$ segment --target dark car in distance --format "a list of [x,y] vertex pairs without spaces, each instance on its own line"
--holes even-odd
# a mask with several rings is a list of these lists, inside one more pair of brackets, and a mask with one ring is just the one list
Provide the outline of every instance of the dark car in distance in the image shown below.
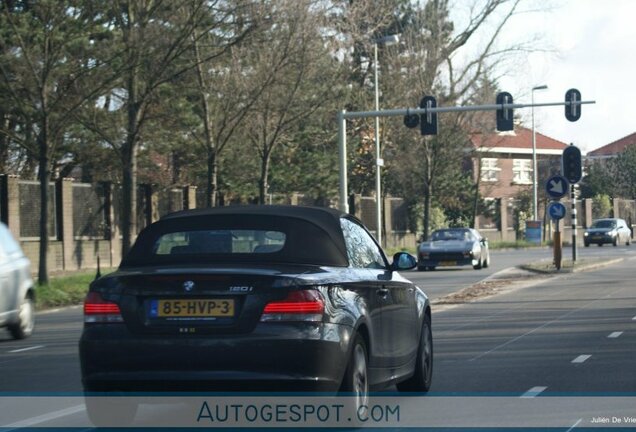
[[417,266],[418,270],[433,270],[437,267],[460,266],[470,265],[476,270],[488,267],[490,264],[490,258],[488,240],[480,234],[477,230],[470,228],[446,228],[436,230],[432,233],[429,240],[421,242],[418,247],[418,261]]
[[83,387],[88,392],[131,391],[198,391],[243,390],[348,392],[360,397],[370,390],[396,383],[399,390],[425,392],[430,388],[433,356],[430,305],[424,292],[397,272],[416,267],[416,258],[404,252],[396,253],[391,264],[375,240],[357,218],[332,209],[290,206],[239,206],[185,211],[166,216],[143,230],[117,271],[92,282],[84,304],[85,323],[79,346]]
[[625,220],[618,218],[606,218],[595,220],[592,224],[584,233],[584,243],[585,247],[589,247],[589,245],[594,243],[601,247],[604,244],[611,244],[614,246],[621,244],[630,245],[632,233]]

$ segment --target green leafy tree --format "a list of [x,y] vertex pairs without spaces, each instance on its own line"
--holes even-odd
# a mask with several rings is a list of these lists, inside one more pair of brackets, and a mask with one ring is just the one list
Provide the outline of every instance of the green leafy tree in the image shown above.
[[90,1],[70,0],[43,0],[36,2],[16,0],[0,3],[0,94],[12,109],[7,120],[6,111],[0,133],[21,146],[31,155],[36,155],[38,179],[40,183],[40,234],[38,282],[42,284],[48,283],[47,253],[48,249],[49,193],[48,183],[51,179],[51,164],[59,154],[58,150],[75,112],[98,92],[109,78],[101,63],[95,62],[95,47],[92,43],[93,35],[97,29],[99,17],[94,14]]

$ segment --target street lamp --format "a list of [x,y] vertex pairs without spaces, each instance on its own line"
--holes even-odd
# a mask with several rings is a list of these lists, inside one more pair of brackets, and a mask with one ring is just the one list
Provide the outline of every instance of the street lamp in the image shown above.
[[[379,117],[375,116],[375,145],[376,167],[376,214],[377,236],[377,240],[380,245],[382,245],[382,216],[381,193],[381,168],[384,164],[382,157],[381,159],[379,129]],[[390,46],[399,43],[399,35],[388,35],[374,40],[374,58],[375,100],[375,110],[379,112],[379,97],[378,74],[378,45]]]
[[535,130],[534,107],[534,92],[538,90],[544,90],[549,87],[546,85],[540,85],[532,88],[531,95],[531,101],[532,105],[531,109],[532,127],[532,145],[533,181],[533,220],[538,220],[538,210],[537,187],[537,168],[536,145],[536,134]]

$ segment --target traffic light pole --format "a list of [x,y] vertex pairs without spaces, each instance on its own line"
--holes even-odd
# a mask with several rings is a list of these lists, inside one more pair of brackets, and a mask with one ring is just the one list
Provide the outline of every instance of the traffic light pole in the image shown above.
[[572,239],[572,261],[575,262],[577,258],[577,218],[576,199],[576,195],[575,184],[571,184],[571,217]]
[[533,107],[562,106],[571,107],[577,105],[592,104],[596,101],[569,100],[565,102],[549,102],[525,104],[512,103],[507,103],[467,106],[441,107],[432,107],[393,109],[385,110],[348,112],[344,110],[338,113],[339,132],[338,134],[339,156],[339,179],[340,183],[339,192],[339,206],[340,210],[349,213],[348,198],[347,169],[347,151],[346,146],[347,124],[347,119],[373,118],[440,113],[455,112],[494,111],[503,110],[512,114],[509,110]]

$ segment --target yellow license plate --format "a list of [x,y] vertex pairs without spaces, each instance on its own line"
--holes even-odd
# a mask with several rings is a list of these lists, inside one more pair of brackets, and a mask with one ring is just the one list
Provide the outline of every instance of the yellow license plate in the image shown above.
[[150,313],[150,317],[229,317],[234,316],[234,299],[166,299],[164,300],[154,300],[151,302]]
[[441,261],[439,264],[439,266],[454,266],[456,265],[456,261]]

